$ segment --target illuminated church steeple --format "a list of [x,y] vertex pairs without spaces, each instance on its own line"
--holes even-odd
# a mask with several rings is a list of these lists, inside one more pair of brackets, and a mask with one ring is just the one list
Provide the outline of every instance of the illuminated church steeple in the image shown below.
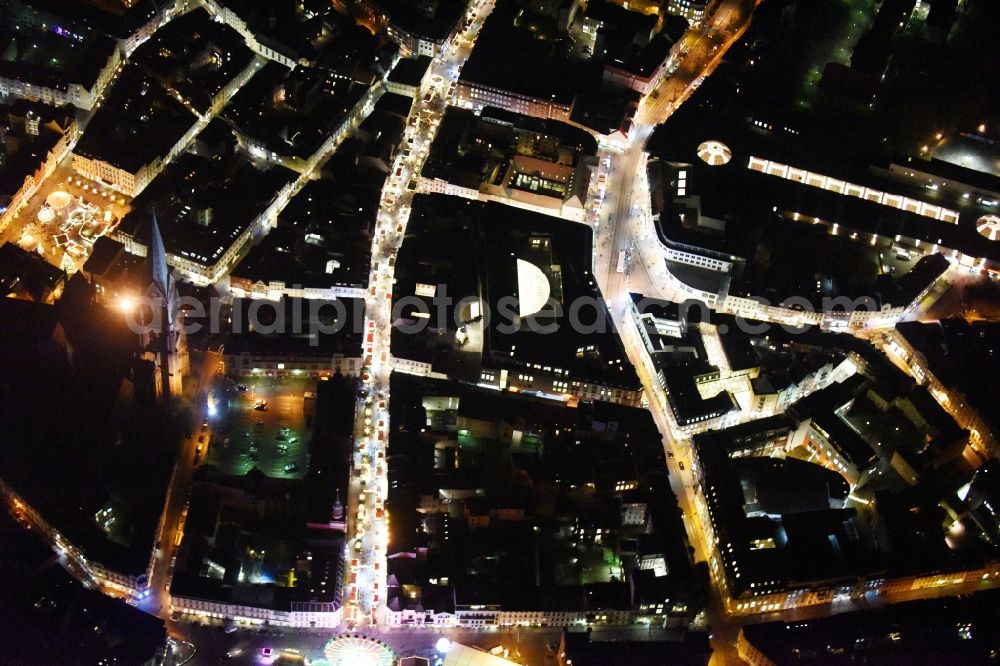
[[156,214],[154,209],[151,219],[151,234],[149,255],[152,277],[152,287],[158,287],[161,294],[165,297],[169,297],[175,286],[166,260],[166,253]]
[[166,252],[155,211],[151,217],[149,250],[147,255],[151,273],[151,282],[146,292],[153,309],[153,330],[145,334],[143,341],[145,357],[155,363],[157,398],[165,399],[182,394],[182,377],[190,372],[185,330],[178,302],[177,286],[168,266]]

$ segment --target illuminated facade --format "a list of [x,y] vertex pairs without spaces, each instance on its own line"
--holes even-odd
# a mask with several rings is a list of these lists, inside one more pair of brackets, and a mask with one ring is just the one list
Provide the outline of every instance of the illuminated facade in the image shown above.
[[478,112],[488,105],[521,114],[544,119],[551,119],[569,122],[573,104],[558,101],[554,99],[541,99],[522,94],[472,82],[460,78],[456,91],[458,105]]
[[884,192],[813,172],[754,156],[749,157],[748,169],[848,196],[852,196],[874,202],[879,204],[953,224],[958,224],[959,212],[937,205],[920,201],[901,195]]

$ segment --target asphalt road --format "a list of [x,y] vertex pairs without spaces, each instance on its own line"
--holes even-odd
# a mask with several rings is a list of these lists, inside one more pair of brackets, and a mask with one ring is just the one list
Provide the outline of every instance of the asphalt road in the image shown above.
[[201,454],[197,453],[199,436],[208,441],[211,436],[210,427],[204,434],[200,431],[205,418],[203,402],[199,397],[204,396],[221,367],[222,357],[217,353],[208,351],[203,354],[202,361],[197,370],[197,381],[193,389],[194,403],[199,406],[193,410],[190,432],[191,436],[185,438],[181,445],[174,473],[162,514],[158,535],[158,548],[149,582],[150,595],[139,602],[139,608],[168,621],[168,629],[172,629],[169,618],[169,585],[173,571],[172,562],[177,553],[179,543],[183,535],[182,517],[186,515],[188,497],[196,467],[195,455],[201,460],[205,454],[204,442]]

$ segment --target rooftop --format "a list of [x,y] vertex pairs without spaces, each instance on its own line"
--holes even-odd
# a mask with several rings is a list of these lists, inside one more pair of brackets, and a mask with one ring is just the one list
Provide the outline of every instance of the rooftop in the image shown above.
[[416,58],[404,58],[399,61],[389,74],[388,81],[408,86],[418,86],[429,69],[431,64],[432,58],[426,55],[421,55]]
[[4,19],[4,28],[0,35],[0,45],[6,54],[0,63],[0,75],[16,80],[29,82],[37,86],[49,87],[66,92],[71,84],[77,84],[90,91],[94,87],[102,70],[118,47],[114,40],[71,23],[51,26],[47,29],[42,26],[23,22],[8,14]]
[[364,286],[369,278],[371,244],[369,227],[374,219],[380,196],[378,179],[366,178],[356,173],[310,181],[286,206],[279,217],[278,226],[270,231],[233,270],[233,276],[253,283],[277,281],[308,288],[325,288],[334,285]]
[[65,281],[66,277],[63,271],[47,262],[43,256],[22,249],[16,245],[8,242],[0,246],[0,297],[14,296],[37,301],[44,301]]
[[130,55],[130,61],[160,81],[167,90],[175,92],[202,114],[210,109],[213,98],[233,79],[253,61],[254,55],[240,34],[225,24],[214,20],[205,9],[199,8],[175,19],[159,30]]
[[[414,235],[401,249],[397,263],[395,297],[415,295],[418,284],[447,285],[448,294],[456,299],[470,295],[481,299],[481,305],[493,314],[483,330],[483,364],[492,367],[563,374],[566,380],[583,380],[636,390],[640,384],[621,346],[592,275],[581,267],[589,262],[591,235],[586,228],[573,223],[495,203],[474,202],[442,195],[416,195],[407,231]],[[548,284],[551,297],[562,306],[561,314],[551,307],[529,316],[516,305],[528,303],[530,285],[522,282],[523,272],[518,271],[518,258],[535,266]],[[586,332],[577,332],[566,314],[576,299],[585,299],[589,304],[578,313]],[[467,238],[469,251],[456,256],[453,251],[453,239],[460,236]],[[456,328],[451,310],[444,324],[453,336]],[[417,336],[399,333],[393,340],[415,339],[409,344],[417,344]],[[438,321],[431,321],[433,329],[443,328]],[[507,320],[511,313],[517,315],[512,323]]]
[[562,50],[558,39],[539,39],[529,30],[515,25],[520,11],[515,0],[499,0],[479,33],[475,48],[462,70],[460,81],[481,85],[570,106],[577,94],[600,88],[602,74],[601,65],[598,61],[574,61]]
[[969,663],[983,662],[1000,647],[990,624],[1000,605],[1000,596],[995,590],[968,595],[887,605],[882,608],[790,623],[776,622],[745,625],[741,630],[745,639],[773,663],[800,662],[806,663],[847,664],[870,659],[900,663],[911,661],[933,662],[942,660]]
[[349,77],[329,71],[300,66],[293,71],[274,61],[268,61],[232,99],[223,114],[243,133],[249,136],[266,150],[284,156],[307,158],[313,154],[327,138],[345,119],[365,93],[366,86],[359,84]]
[[156,159],[164,157],[196,120],[192,112],[165,90],[160,83],[135,65],[125,65],[122,70],[108,97],[94,116],[74,149],[75,153],[89,158],[103,161],[133,174]]
[[460,21],[466,8],[466,4],[460,0],[379,0],[379,4],[389,19],[389,23],[398,30],[433,41],[440,41],[447,37]]
[[167,252],[204,266],[213,266],[219,259],[277,196],[280,190],[295,178],[295,173],[283,167],[254,160],[244,152],[235,148],[235,140],[230,134],[226,157],[217,159],[188,152],[178,157],[132,203],[132,210],[121,223],[119,231],[145,243],[147,239],[149,215],[156,210]]
[[[488,391],[472,386],[396,374],[392,376],[392,430],[389,462],[389,510],[393,517],[389,572],[397,581],[400,608],[412,605],[402,590],[413,591],[425,609],[442,612],[441,586],[455,588],[455,600],[446,595],[448,604],[499,603],[504,609],[581,612],[589,608],[628,608],[631,604],[623,581],[639,575],[639,557],[663,557],[658,587],[642,581],[646,603],[660,594],[654,604],[684,604],[683,613],[694,613],[704,601],[701,574],[688,559],[682,524],[664,470],[664,454],[651,417],[643,410],[597,402],[573,408],[521,394]],[[642,519],[626,521],[625,501],[646,508]],[[418,561],[400,555],[420,549],[428,549]],[[508,547],[515,539],[521,546],[515,549]]]

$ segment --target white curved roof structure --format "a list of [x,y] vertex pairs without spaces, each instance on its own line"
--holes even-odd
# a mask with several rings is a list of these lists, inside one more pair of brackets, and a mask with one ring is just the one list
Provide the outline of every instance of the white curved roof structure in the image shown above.
[[1000,240],[1000,216],[992,215],[986,215],[979,218],[976,223],[977,229],[980,234],[993,241]]
[[521,259],[516,260],[517,269],[519,304],[519,316],[523,318],[530,316],[542,310],[550,296],[550,286],[547,276],[536,265]]
[[712,166],[719,166],[727,164],[732,158],[732,153],[729,147],[719,141],[713,140],[709,140],[700,144],[697,149],[697,156],[704,162]]

